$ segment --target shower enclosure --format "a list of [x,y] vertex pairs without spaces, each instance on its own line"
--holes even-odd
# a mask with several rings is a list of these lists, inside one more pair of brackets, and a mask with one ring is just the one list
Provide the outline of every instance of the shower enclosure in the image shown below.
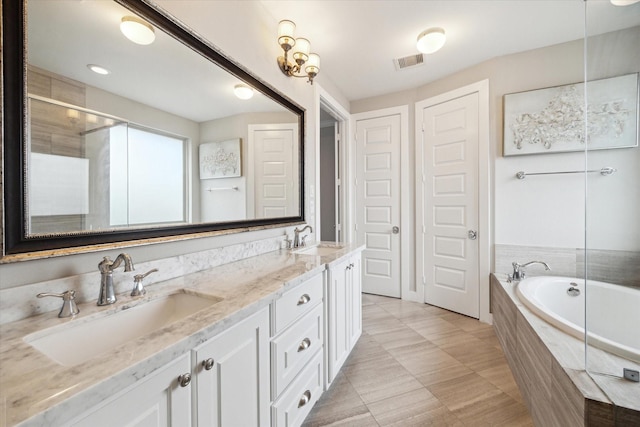
[[[589,281],[605,281],[623,288],[629,300],[640,292],[640,148],[638,144],[638,74],[640,67],[640,4],[615,5],[630,2],[602,1],[585,1],[586,14],[585,25],[585,79],[587,83],[585,91],[585,132],[587,139],[584,154],[584,167],[587,171],[607,166],[615,168],[616,172],[605,179],[599,174],[585,173],[585,244],[583,253],[578,255],[578,271],[582,270],[586,279],[586,331],[601,329],[603,311],[612,313],[607,320],[613,330],[629,338],[629,345],[640,349],[640,301],[631,304],[631,309],[626,312],[608,296],[589,292]],[[616,404],[640,412],[640,383],[634,382],[640,369],[640,360],[625,359],[585,345],[585,366],[591,377]],[[619,19],[620,27],[615,31],[602,32],[598,17],[604,8],[619,8],[624,14],[624,19]],[[624,148],[589,150],[589,140],[604,138],[610,143]],[[611,83],[605,91],[596,84],[603,79]],[[626,374],[630,381],[620,380]]]
[[29,139],[28,162],[29,166],[28,217],[29,233],[36,235],[59,232],[104,231],[132,225],[143,226],[157,224],[188,222],[189,191],[187,154],[189,145],[187,138],[139,125],[117,117],[36,95],[29,94]]

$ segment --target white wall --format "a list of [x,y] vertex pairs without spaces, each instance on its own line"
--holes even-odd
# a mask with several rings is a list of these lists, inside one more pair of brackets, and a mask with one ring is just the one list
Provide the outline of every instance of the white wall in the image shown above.
[[[283,93],[306,110],[305,143],[305,183],[312,182],[315,176],[315,144],[316,124],[313,119],[316,115],[313,88],[302,79],[287,78],[277,69],[276,60],[280,49],[276,41],[278,21],[284,17],[271,17],[259,2],[227,1],[215,1],[216,13],[202,13],[202,7],[208,2],[185,0],[158,0],[156,3],[183,22],[274,88]],[[134,261],[141,262],[214,248],[236,243],[249,242],[275,236],[283,235],[287,230],[291,235],[291,229],[278,228],[265,230],[239,233],[215,237],[205,237],[189,240],[130,247],[106,248],[99,252],[72,255],[0,265],[0,288],[6,288],[88,272],[95,271],[102,256],[113,255],[125,250],[132,256]],[[328,92],[343,105],[348,105],[344,97],[327,77],[320,73],[316,80]],[[310,224],[315,222],[315,213],[309,211],[309,195],[306,191],[305,210],[306,219]]]
[[[513,178],[517,171],[534,172],[583,170],[585,166],[585,153],[565,153],[510,157],[495,156],[495,243],[568,248],[585,248],[585,181],[582,175],[557,175],[529,177],[521,181]],[[589,249],[640,251],[640,222],[637,218],[640,208],[640,198],[636,186],[640,179],[640,148],[625,149],[594,151],[589,153],[588,169],[599,169],[607,165],[619,170],[614,175],[606,177],[597,174],[589,175],[589,198],[598,197],[598,204],[589,202],[589,217],[598,217],[597,233],[589,239]],[[498,65],[505,75],[524,77],[521,79],[499,79],[492,89],[502,94],[583,81],[583,42],[573,42],[546,49],[541,49],[500,59]],[[617,49],[617,54],[600,67],[592,67],[587,78],[592,80],[640,71],[640,57],[637,46],[640,41],[640,26],[632,29],[589,39],[589,58],[605,47]],[[502,118],[501,114],[496,130],[497,154],[501,153],[502,135],[501,128]]]

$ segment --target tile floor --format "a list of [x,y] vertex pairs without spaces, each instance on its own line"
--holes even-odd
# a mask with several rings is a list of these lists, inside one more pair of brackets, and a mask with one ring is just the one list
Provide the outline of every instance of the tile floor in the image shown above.
[[364,294],[363,299],[363,333],[354,350],[331,387],[318,402],[305,421],[304,427],[320,426],[534,426],[515,383],[492,327],[476,320],[429,305]]

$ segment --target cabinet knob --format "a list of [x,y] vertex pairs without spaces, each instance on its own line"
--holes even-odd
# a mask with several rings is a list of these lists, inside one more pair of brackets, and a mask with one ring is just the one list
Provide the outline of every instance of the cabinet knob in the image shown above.
[[213,358],[209,358],[203,361],[202,360],[202,365],[206,371],[213,369],[214,363],[215,363]]
[[181,387],[186,387],[190,384],[191,380],[191,374],[189,373],[185,373],[187,374],[183,374],[178,377],[178,382]]
[[299,299],[297,303],[297,305],[303,305],[308,303],[311,299],[309,295],[307,294],[303,294]]
[[311,398],[311,392],[308,390],[306,390],[303,394],[299,401],[298,408],[305,406],[310,400]]
[[311,342],[309,338],[304,338],[306,339],[303,339],[298,348],[298,352],[304,351],[305,350],[309,348],[311,344]]

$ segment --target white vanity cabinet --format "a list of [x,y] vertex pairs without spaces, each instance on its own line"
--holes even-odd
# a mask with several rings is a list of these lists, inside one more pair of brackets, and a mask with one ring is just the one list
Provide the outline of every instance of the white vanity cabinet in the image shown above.
[[341,260],[330,267],[327,271],[327,312],[328,320],[327,325],[328,329],[327,356],[327,387],[330,385],[343,365],[361,334],[362,330],[362,324],[361,269],[361,253],[359,252]]
[[151,374],[138,381],[127,389],[110,398],[76,418],[67,425],[77,427],[92,427],[135,426],[141,427],[162,426],[191,426],[192,405],[191,394],[191,384],[186,375],[190,375],[191,371],[190,354],[185,354]]
[[258,312],[192,350],[194,391],[194,425],[202,427],[225,426],[223,427],[246,426],[266,427],[270,425],[270,403],[269,308],[265,307]]
[[318,274],[302,283],[286,293],[272,304],[272,318],[273,336],[271,340],[272,380],[271,396],[273,401],[272,408],[272,427],[291,427],[300,426],[324,390],[323,372],[324,366],[324,306],[323,302],[324,286],[322,274]]

